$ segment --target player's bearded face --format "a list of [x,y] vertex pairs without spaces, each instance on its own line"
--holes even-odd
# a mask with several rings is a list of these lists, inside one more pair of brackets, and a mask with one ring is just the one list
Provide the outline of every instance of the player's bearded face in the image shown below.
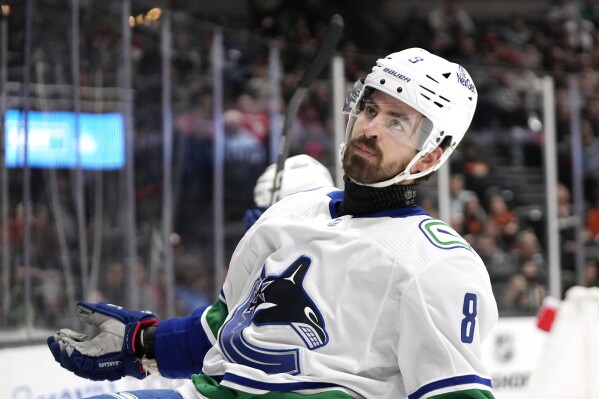
[[[405,169],[410,161],[384,162],[383,153],[378,143],[376,137],[368,137],[364,135],[360,135],[351,139],[345,148],[343,159],[343,167],[347,176],[360,183],[366,184],[370,184],[387,180],[394,177]],[[371,156],[365,157],[358,153],[364,151],[368,151]]]
[[360,111],[352,116],[347,127],[352,129],[351,138],[346,145],[343,157],[343,165],[346,175],[358,183],[371,184],[385,181],[393,178],[405,170],[418,151],[419,125],[422,120],[422,115],[405,103],[385,93],[375,90],[365,96]]

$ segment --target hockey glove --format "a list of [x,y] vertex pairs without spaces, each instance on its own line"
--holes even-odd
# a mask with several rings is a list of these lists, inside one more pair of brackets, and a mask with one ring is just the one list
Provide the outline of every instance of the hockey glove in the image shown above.
[[79,318],[86,323],[99,329],[99,333],[91,336],[76,332],[69,329],[62,329],[53,336],[48,338],[47,343],[55,359],[64,368],[81,377],[93,380],[116,380],[128,375],[142,380],[147,374],[140,360],[140,352],[136,352],[136,335],[144,328],[158,323],[158,318],[150,312],[127,310],[115,305],[104,302],[97,304],[78,302],[76,307]]

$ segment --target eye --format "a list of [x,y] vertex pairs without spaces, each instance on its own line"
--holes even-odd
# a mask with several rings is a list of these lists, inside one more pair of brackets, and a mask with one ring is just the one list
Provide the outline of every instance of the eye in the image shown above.
[[386,126],[392,134],[407,134],[409,135],[412,131],[412,122],[410,118],[402,117],[397,118],[390,118],[387,122]]
[[388,127],[397,130],[404,130],[406,122],[407,121],[397,118],[392,118],[388,120]]
[[367,104],[366,104],[363,111],[364,114],[367,118],[372,119],[378,114],[378,111],[375,106]]

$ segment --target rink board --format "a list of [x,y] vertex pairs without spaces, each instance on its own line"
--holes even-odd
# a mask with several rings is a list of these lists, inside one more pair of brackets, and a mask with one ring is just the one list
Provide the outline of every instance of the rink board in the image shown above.
[[[0,349],[0,399],[78,399],[105,392],[149,388],[171,388],[174,384],[155,376],[140,381],[129,377],[113,382],[95,382],[82,379],[63,369],[56,363],[46,345],[37,345],[24,347],[4,349]],[[497,399],[524,399],[526,385],[535,362],[539,355],[545,340],[545,333],[536,328],[534,318],[502,318],[483,347],[483,358],[491,373],[495,387],[494,393]]]

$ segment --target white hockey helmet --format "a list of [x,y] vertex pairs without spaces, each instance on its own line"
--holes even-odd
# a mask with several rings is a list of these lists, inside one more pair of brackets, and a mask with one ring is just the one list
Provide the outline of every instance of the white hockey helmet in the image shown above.
[[[463,138],[472,120],[477,102],[478,94],[470,75],[462,66],[448,61],[421,48],[410,48],[387,56],[378,60],[371,73],[367,75],[364,81],[357,81],[345,101],[344,112],[349,114],[345,143],[341,148],[341,160],[346,146],[350,139],[355,121],[363,108],[364,95],[375,89],[394,97],[413,108],[424,116],[419,125],[418,143],[412,143],[419,152],[402,172],[389,180],[366,185],[376,187],[384,187],[409,179],[419,178],[435,171],[445,162]],[[437,163],[430,170],[411,174],[410,169],[424,154],[429,153],[441,144],[446,137],[452,138]]]
[[[335,186],[332,177],[328,169],[319,162],[310,156],[305,154],[301,154],[288,158],[285,162],[283,173],[279,198],[298,192],[328,186]],[[276,164],[271,164],[265,170],[261,176],[257,180],[254,190],[254,202],[257,207],[266,208],[270,206],[273,184],[276,168]]]

